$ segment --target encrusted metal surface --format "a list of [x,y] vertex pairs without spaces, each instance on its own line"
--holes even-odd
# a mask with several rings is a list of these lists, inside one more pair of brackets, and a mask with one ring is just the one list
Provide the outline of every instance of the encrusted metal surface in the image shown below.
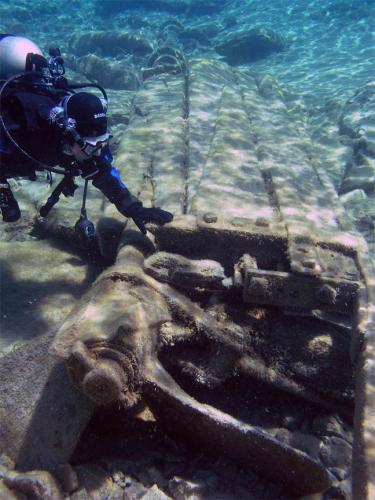
[[[150,240],[135,232],[127,225],[114,266],[105,270],[59,330],[52,350],[67,361],[78,386],[96,403],[120,402],[128,407],[143,397],[160,421],[164,421],[170,431],[198,441],[206,451],[216,453],[221,446],[236,461],[282,483],[292,494],[303,495],[326,489],[335,480],[341,457],[335,469],[326,457],[334,443],[317,437],[312,430],[283,428],[290,410],[297,421],[307,409],[313,421],[328,413],[351,420],[354,403],[353,371],[349,355],[355,356],[351,333],[365,285],[358,256],[367,251],[364,241],[351,229],[339,200],[325,176],[324,167],[308,153],[310,140],[300,116],[287,106],[281,91],[265,96],[259,91],[258,81],[246,71],[235,71],[219,61],[192,60],[186,73],[149,77],[134,99],[129,125],[121,141],[117,162],[131,190],[138,193],[145,205],[160,206],[175,213],[174,221],[162,227],[150,226]],[[271,390],[274,400],[266,398]],[[237,395],[236,384],[243,388]]]

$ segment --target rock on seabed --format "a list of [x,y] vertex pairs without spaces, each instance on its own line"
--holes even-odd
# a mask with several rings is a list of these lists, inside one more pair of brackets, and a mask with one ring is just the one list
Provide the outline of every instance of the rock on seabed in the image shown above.
[[246,30],[239,30],[228,34],[217,44],[215,48],[217,52],[225,57],[226,61],[230,64],[242,64],[256,61],[264,58],[276,52],[279,52],[286,48],[286,42],[279,34],[267,28],[254,28]]

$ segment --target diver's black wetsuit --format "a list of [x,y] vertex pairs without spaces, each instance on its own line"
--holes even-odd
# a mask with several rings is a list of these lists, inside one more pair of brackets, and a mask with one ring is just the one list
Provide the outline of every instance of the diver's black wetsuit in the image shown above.
[[4,130],[0,126],[0,182],[4,182],[7,178],[20,176],[35,180],[35,172],[44,168],[58,166],[75,169],[78,175],[92,180],[94,186],[98,188],[117,208],[123,215],[130,216],[136,205],[141,205],[140,201],[130,193],[122,181],[118,172],[112,164],[113,158],[108,145],[103,149],[100,156],[91,158],[83,163],[76,162],[73,156],[69,155],[64,147],[68,138],[58,126],[50,123],[49,118],[50,111],[60,100],[65,95],[61,92],[52,93],[17,90],[4,97],[1,104],[2,108],[1,112],[6,128],[16,143],[33,158],[36,162],[24,155],[10,140]]

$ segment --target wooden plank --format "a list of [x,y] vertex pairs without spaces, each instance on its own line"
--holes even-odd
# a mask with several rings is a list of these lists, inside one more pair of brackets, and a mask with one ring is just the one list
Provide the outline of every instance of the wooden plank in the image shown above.
[[[258,164],[255,141],[239,90],[235,83],[234,75],[228,67],[218,75],[219,79],[214,89],[216,98],[210,107],[206,107],[206,95],[201,93],[198,98],[196,87],[200,88],[200,80],[211,81],[211,68],[197,63],[192,69],[194,77],[189,83],[189,125],[191,122],[189,138],[189,211],[195,213],[213,212],[253,219],[260,217],[267,219],[276,219],[276,215],[270,203],[264,180]],[[208,139],[197,135],[195,129],[200,114],[209,119],[212,125]],[[197,156],[196,151],[200,150],[202,141],[205,146],[204,150]],[[195,186],[190,185],[192,179]],[[196,175],[199,170],[200,178]],[[194,191],[196,196],[191,196]]]
[[[265,98],[260,95],[256,98],[252,77],[243,72],[238,72],[238,80],[249,119],[258,140],[258,156],[261,169],[274,189],[274,197],[288,233],[288,254],[292,271],[299,274],[318,275],[324,271],[324,260],[316,249],[317,241],[324,241],[327,245],[356,248],[363,246],[363,242],[354,232],[345,215],[345,211],[338,196],[318,160],[311,155],[312,143],[300,115],[290,111],[283,100],[281,91]],[[307,238],[307,244],[301,243],[303,238]]]
[[177,214],[184,212],[185,200],[185,166],[186,160],[185,97],[185,80],[183,75],[161,75],[146,80],[143,88],[137,94],[135,98],[129,125],[125,132],[121,142],[115,163],[121,174],[124,181],[132,192],[139,195],[146,203],[160,206]]

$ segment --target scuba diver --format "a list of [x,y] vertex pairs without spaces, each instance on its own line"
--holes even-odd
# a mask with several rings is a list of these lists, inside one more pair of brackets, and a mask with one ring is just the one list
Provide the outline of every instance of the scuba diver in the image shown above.
[[[89,179],[125,217],[132,218],[142,233],[146,234],[145,223],[165,224],[173,219],[172,214],[159,208],[146,208],[126,187],[112,163],[113,158],[109,146],[110,134],[107,128],[107,94],[100,85],[70,83],[65,77],[64,61],[58,48],[50,48],[48,58],[43,57],[41,50],[29,39],[19,36],[4,34],[0,36],[0,206],[4,222],[13,222],[20,218],[21,212],[7,180],[12,177],[25,177],[31,180],[36,180],[36,171],[43,170],[64,175],[39,213],[44,218],[58,201],[60,195],[73,196],[77,187],[73,178],[80,175],[85,181],[81,215],[74,228],[89,241],[95,236],[94,225],[87,219],[85,204]],[[93,87],[101,92],[102,97],[81,89]]]

